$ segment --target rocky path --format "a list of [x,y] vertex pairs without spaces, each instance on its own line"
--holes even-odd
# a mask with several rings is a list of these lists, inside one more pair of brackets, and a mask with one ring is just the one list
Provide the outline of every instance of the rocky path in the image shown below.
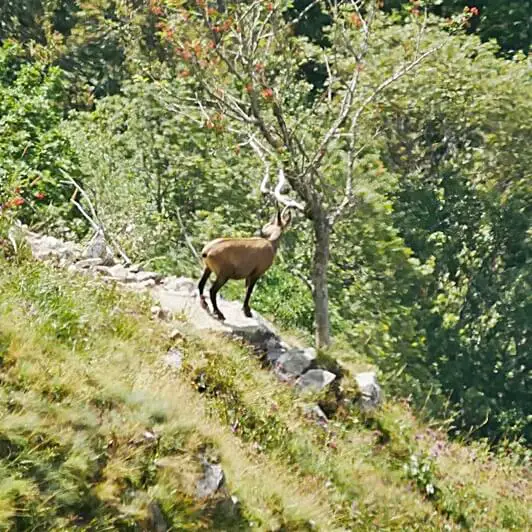
[[[219,296],[219,305],[226,318],[225,322],[220,322],[200,306],[195,280],[182,277],[164,277],[157,272],[145,271],[139,266],[117,263],[110,248],[101,236],[97,236],[84,248],[72,242],[66,242],[50,236],[34,233],[23,227],[19,227],[20,236],[28,243],[35,258],[52,262],[71,271],[82,274],[101,277],[105,282],[114,282],[129,290],[150,293],[154,300],[153,314],[162,319],[170,319],[172,314],[184,316],[196,329],[225,334],[243,339],[253,345],[258,354],[280,379],[291,383],[303,390],[322,390],[341,376],[319,367],[315,351],[312,347],[303,348],[290,345],[281,338],[271,323],[254,311],[252,319],[245,317],[238,302],[227,301]],[[361,407],[365,409],[376,408],[381,401],[381,392],[374,372],[366,372],[355,375],[361,394]]]

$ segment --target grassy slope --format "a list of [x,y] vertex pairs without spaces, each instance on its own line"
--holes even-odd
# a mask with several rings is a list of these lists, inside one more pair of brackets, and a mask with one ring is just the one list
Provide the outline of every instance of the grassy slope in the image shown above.
[[[170,342],[167,326],[150,320],[149,301],[30,262],[10,264],[0,259],[0,522],[0,529],[37,530],[84,528],[94,530],[150,528],[148,505],[155,499],[173,530],[245,530],[251,527],[262,530],[446,530],[468,527],[475,530],[525,529],[530,526],[526,470],[512,464],[510,458],[493,458],[483,446],[468,447],[448,442],[441,434],[419,425],[406,406],[390,402],[373,418],[342,410],[326,430],[308,419],[304,413],[305,400],[262,368],[249,349],[218,337],[196,335],[186,323],[173,323],[182,333]],[[241,501],[240,514],[219,503],[222,495],[206,501],[194,499],[194,486],[200,472],[200,452],[220,460],[227,477],[226,490]],[[184,365],[180,373],[161,364],[162,355],[174,344],[184,353]],[[159,436],[156,441],[142,436],[148,430]]]

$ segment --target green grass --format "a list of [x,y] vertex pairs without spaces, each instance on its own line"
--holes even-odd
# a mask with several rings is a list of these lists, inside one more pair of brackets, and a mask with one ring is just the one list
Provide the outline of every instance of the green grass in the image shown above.
[[[374,416],[366,417],[349,404],[341,405],[327,428],[320,427],[305,415],[305,406],[327,397],[301,397],[266,370],[248,347],[214,335],[198,334],[185,322],[166,324],[151,321],[149,300],[28,261],[10,262],[0,259],[0,523],[0,530],[141,530],[150,528],[150,506],[155,500],[172,530],[450,530],[523,530],[530,527],[530,491],[526,468],[503,456],[494,457],[484,445],[469,446],[448,442],[443,433],[419,423],[406,404],[389,402]],[[223,492],[205,501],[195,498],[195,484],[200,475],[202,453],[221,463],[227,479]],[[161,364],[164,353],[175,344],[184,354],[184,367],[177,372]],[[222,500],[232,494],[240,500],[240,511],[234,513]],[[181,329],[181,337],[171,343],[168,327]],[[147,432],[158,436],[154,439],[143,436]]]

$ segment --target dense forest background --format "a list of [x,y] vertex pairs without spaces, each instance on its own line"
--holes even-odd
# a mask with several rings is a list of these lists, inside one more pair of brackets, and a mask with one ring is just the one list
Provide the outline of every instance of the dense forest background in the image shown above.
[[[327,276],[330,327],[336,349],[345,344],[383,369],[390,391],[408,399],[428,415],[450,419],[450,433],[500,440],[532,439],[530,382],[532,189],[530,50],[530,1],[409,1],[376,2],[375,24],[364,60],[346,55],[338,59],[338,72],[359,70],[362,90],[369,90],[408,55],[419,34],[425,45],[444,43],[419,66],[376,95],[360,120],[352,202],[331,231]],[[205,44],[190,28],[210,16],[213,47],[221,46],[217,36],[229,31],[231,16],[248,6],[269,24],[269,13],[280,13],[271,31],[296,19],[289,39],[303,51],[286,70],[278,59],[270,56],[253,68],[267,71],[275,93],[262,88],[261,108],[275,116],[276,101],[306,120],[298,126],[319,133],[329,111],[315,102],[339,100],[343,85],[331,88],[325,54],[336,49],[332,28],[341,23],[356,44],[369,2],[234,2],[111,0],[1,0],[0,9],[0,200],[4,222],[16,217],[36,228],[71,238],[90,238],[93,229],[71,200],[87,203],[74,189],[72,179],[83,188],[95,207],[98,220],[132,259],[167,272],[199,276],[199,266],[192,250],[217,235],[252,235],[273,212],[274,203],[259,192],[263,162],[232,126],[230,118],[210,110],[201,83],[211,68],[214,81],[219,80],[216,62],[202,64],[192,42]],[[313,332],[315,325],[311,273],[314,241],[311,214],[296,216],[275,264],[254,294],[254,307],[275,317],[280,326]],[[341,145],[335,145],[324,168],[323,191],[334,193],[340,181]],[[242,85],[239,89],[253,100],[254,91]],[[241,298],[241,286],[226,289]],[[191,64],[190,53],[199,61]]]

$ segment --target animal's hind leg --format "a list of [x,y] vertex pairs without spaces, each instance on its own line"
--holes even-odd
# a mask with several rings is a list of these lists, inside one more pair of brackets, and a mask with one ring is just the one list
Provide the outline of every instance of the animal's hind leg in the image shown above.
[[211,301],[213,307],[213,311],[216,317],[221,320],[225,320],[224,316],[219,309],[217,305],[216,298],[218,291],[225,285],[229,278],[224,278],[218,277],[213,284],[210,289],[210,293]]
[[206,299],[203,293],[205,285],[211,273],[211,270],[207,267],[205,267],[204,271],[198,285],[200,304],[202,308],[207,309]]

